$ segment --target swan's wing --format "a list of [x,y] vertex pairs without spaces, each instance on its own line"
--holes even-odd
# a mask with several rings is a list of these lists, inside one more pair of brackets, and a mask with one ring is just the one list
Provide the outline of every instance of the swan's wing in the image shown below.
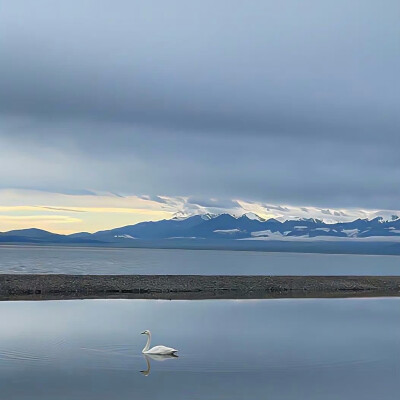
[[146,353],[149,354],[171,354],[178,351],[176,349],[160,345],[159,346],[155,346],[147,351]]

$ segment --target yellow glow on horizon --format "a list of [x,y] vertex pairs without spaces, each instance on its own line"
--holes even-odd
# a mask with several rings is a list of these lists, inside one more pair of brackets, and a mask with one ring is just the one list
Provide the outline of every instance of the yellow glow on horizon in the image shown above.
[[43,229],[54,233],[67,234],[84,231],[89,232],[95,232],[100,230],[104,230],[151,220],[154,221],[171,218],[171,212],[156,210],[128,209],[120,208],[95,208],[79,207],[79,211],[66,212],[62,207],[56,207],[49,209],[23,206],[23,207],[16,206],[14,207],[0,207],[0,232],[10,231],[8,230],[35,228]]
[[52,222],[75,223],[83,221],[80,219],[67,216],[57,215],[25,215],[27,216],[21,215],[0,215],[0,222],[17,221],[45,221]]
[[172,212],[161,210],[154,210],[142,208],[135,208],[113,207],[78,207],[60,206],[43,205],[39,206],[0,206],[0,212],[36,211],[41,210],[51,212],[73,212],[82,213],[86,212],[101,213],[123,213],[127,214],[131,213],[136,214],[142,214],[158,216],[159,215],[172,214]]
[[167,204],[146,199],[136,196],[119,197],[111,194],[97,195],[71,195],[56,193],[36,191],[3,189],[0,193],[0,232],[17,229],[38,228],[56,233],[67,234],[84,231],[93,232],[134,224],[145,221],[154,221],[171,218],[175,211],[173,207]]
[[75,229],[71,228],[74,226],[79,226],[82,222],[82,220],[77,218],[61,215],[0,215],[0,231],[6,231],[18,229],[38,228],[57,233],[72,233]]

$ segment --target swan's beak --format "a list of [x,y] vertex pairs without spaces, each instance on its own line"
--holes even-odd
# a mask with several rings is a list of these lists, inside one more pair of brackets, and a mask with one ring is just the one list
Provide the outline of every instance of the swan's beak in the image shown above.
[[141,332],[141,334],[145,334],[147,332]]

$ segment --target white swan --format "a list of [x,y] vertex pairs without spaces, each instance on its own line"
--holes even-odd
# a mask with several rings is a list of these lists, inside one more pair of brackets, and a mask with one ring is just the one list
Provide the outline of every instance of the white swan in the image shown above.
[[143,354],[158,355],[174,355],[178,350],[168,347],[162,345],[156,346],[150,349],[151,336],[151,332],[148,330],[146,330],[140,334],[146,334],[148,337],[146,345],[143,349],[142,352]]

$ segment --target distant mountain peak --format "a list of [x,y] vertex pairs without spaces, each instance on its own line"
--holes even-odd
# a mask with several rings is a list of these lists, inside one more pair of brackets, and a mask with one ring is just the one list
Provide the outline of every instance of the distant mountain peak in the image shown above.
[[323,221],[319,219],[313,218],[297,218],[299,219],[295,219],[295,220],[303,222],[307,222],[319,224],[319,223],[323,223]]
[[381,216],[378,216],[371,220],[372,221],[381,222],[379,223],[384,223],[393,222],[399,220],[399,216],[395,215],[391,215],[389,219],[388,217],[385,218]]
[[204,213],[200,213],[188,214],[182,211],[178,211],[180,212],[177,212],[173,215],[172,220],[177,220],[175,221],[190,219],[188,218],[199,217],[199,216],[204,220],[209,220],[217,217],[223,214]]
[[177,212],[173,214],[172,220],[184,220],[193,216],[193,215],[188,214],[183,211],[177,211]]
[[275,218],[268,218],[270,219],[266,220],[266,222],[271,223],[282,224],[282,222]]
[[255,213],[251,212],[246,212],[248,213],[244,213],[242,216],[246,217],[251,220],[257,220],[261,222],[267,221],[266,220]]
[[201,218],[204,220],[208,220],[218,217],[219,214],[205,213],[207,214],[201,214]]

